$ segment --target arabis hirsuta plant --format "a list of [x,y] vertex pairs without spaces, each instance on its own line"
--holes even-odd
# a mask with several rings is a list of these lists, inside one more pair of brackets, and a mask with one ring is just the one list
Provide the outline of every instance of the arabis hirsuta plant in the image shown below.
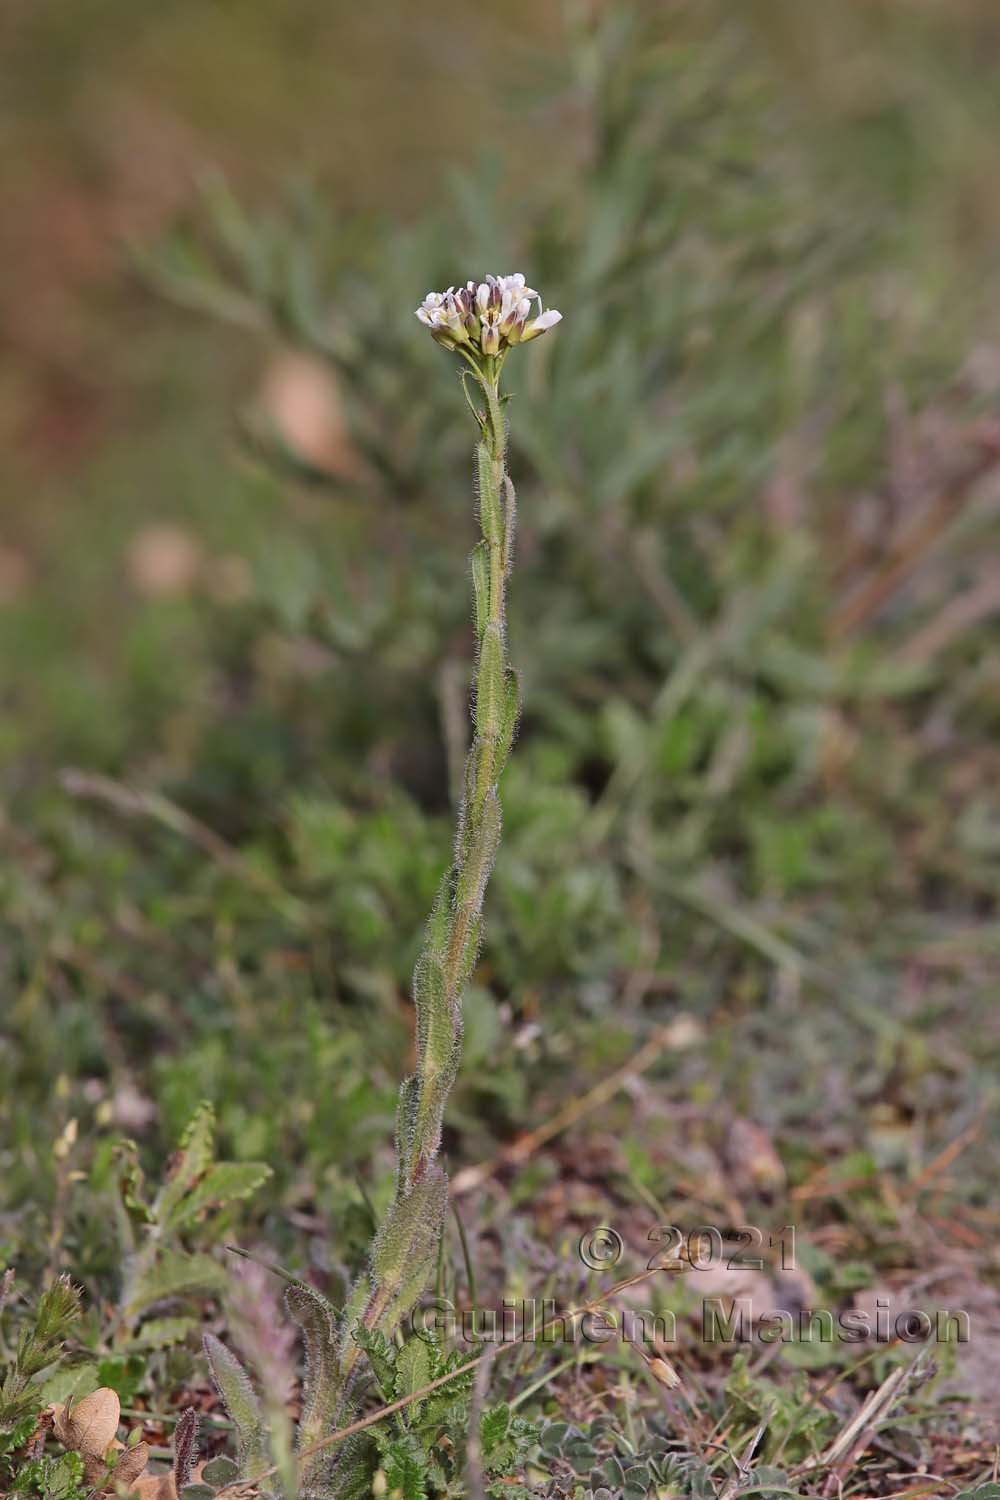
[[[498,782],[514,738],[519,709],[518,682],[507,661],[505,594],[512,561],[515,526],[515,492],[505,466],[506,428],[499,386],[500,370],[511,348],[534,338],[559,322],[560,313],[540,311],[540,300],[519,273],[428,294],[416,314],[438,342],[464,359],[484,404],[481,408],[466,376],[466,396],[481,432],[475,456],[480,538],[471,554],[477,645],[473,716],[474,735],[468,755],[452,865],[441,882],[413,982],[417,1037],[417,1071],[402,1084],[397,1117],[397,1182],[394,1202],[376,1239],[368,1269],[355,1285],[344,1322],[343,1369],[348,1380],[361,1353],[351,1334],[359,1320],[369,1329],[393,1327],[419,1297],[434,1265],[447,1202],[447,1177],[438,1162],[445,1105],[459,1065],[462,1033],[462,998],[479,951],[484,894],[500,839],[501,815]],[[533,301],[540,312],[531,318]]]
[[[500,776],[512,745],[519,711],[518,684],[507,657],[505,599],[515,536],[515,492],[505,465],[506,427],[499,373],[511,349],[538,337],[561,321],[558,311],[542,311],[539,296],[518,272],[428,294],[415,314],[439,344],[462,358],[465,396],[479,429],[475,466],[479,538],[471,554],[477,652],[474,680],[473,726],[451,866],[441,881],[412,983],[416,1013],[416,1071],[401,1084],[396,1127],[397,1166],[394,1199],[374,1240],[367,1266],[354,1284],[340,1319],[322,1296],[302,1282],[289,1287],[286,1305],[302,1329],[308,1357],[297,1440],[300,1496],[342,1500],[364,1486],[364,1453],[349,1442],[324,1447],[322,1440],[349,1422],[360,1396],[367,1349],[376,1335],[390,1336],[424,1291],[437,1260],[448,1200],[448,1179],[439,1161],[444,1112],[461,1056],[463,996],[480,950],[482,905],[501,833]],[[245,1371],[217,1339],[206,1341],[214,1375],[239,1432],[245,1478],[258,1479],[278,1472],[262,1411]]]

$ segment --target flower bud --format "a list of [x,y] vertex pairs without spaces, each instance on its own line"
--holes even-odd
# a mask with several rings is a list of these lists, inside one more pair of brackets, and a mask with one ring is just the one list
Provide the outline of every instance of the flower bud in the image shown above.
[[494,315],[484,320],[481,335],[481,345],[483,353],[489,355],[494,355],[498,353],[500,348],[500,331],[498,315]]

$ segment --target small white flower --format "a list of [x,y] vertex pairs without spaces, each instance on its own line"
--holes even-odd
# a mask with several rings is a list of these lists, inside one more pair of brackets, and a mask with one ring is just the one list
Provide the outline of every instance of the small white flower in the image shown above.
[[[527,285],[522,272],[502,276],[487,275],[479,282],[470,280],[461,288],[450,287],[443,293],[429,292],[415,313],[442,346],[454,350],[464,348],[468,355],[496,356],[516,344],[538,337],[561,321],[561,314],[553,310],[542,312],[539,294]],[[538,315],[529,320],[533,300],[538,302]]]
[[522,337],[522,342],[528,341],[542,334],[559,323],[562,319],[562,313],[556,310],[552,309],[542,313],[526,325]]

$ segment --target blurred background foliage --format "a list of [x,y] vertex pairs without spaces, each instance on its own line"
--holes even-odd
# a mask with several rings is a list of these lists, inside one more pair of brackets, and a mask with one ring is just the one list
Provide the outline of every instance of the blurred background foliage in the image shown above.
[[[566,317],[557,334],[509,365],[521,530],[510,627],[527,710],[504,792],[507,817],[451,1126],[452,1158],[475,1162],[588,1086],[680,1008],[704,1027],[702,1042],[660,1065],[640,1147],[622,1105],[607,1179],[667,1202],[742,1114],[773,1133],[793,1184],[841,1157],[916,1179],[938,1150],[971,1128],[946,1213],[985,1211],[983,1108],[996,1101],[1000,857],[997,482],[1000,17],[988,0],[579,4],[343,3],[135,4],[13,0],[5,9],[0,313],[8,355],[0,379],[4,1023],[0,1032],[0,1260],[65,1266],[100,1290],[111,1252],[100,1207],[110,1156],[92,1143],[132,1134],[155,1165],[202,1096],[215,1101],[225,1153],[275,1166],[256,1207],[285,1255],[349,1259],[367,1234],[365,1196],[387,1191],[393,1095],[410,1039],[409,971],[450,836],[452,791],[466,733],[470,433],[454,371],[411,316],[428,287],[520,267]],[[82,1131],[72,1192],[50,1146],[71,1117]]]

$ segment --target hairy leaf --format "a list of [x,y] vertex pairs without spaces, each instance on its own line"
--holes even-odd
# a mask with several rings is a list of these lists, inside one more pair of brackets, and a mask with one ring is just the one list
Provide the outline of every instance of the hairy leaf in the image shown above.
[[215,1118],[213,1107],[209,1101],[202,1101],[184,1132],[168,1176],[155,1199],[152,1210],[154,1219],[162,1228],[171,1227],[176,1213],[185,1197],[208,1170],[213,1163]]
[[422,1070],[432,1072],[441,1071],[447,1064],[450,1057],[454,1031],[452,1012],[447,993],[443,966],[435,954],[425,953],[418,962],[414,974],[414,997],[417,1015],[418,1045],[420,1049]]
[[500,736],[505,690],[503,644],[500,627],[494,623],[488,623],[483,633],[480,653],[475,711],[475,724],[477,735],[495,745]]
[[261,1407],[249,1376],[237,1358],[213,1334],[205,1334],[204,1347],[214,1380],[231,1419],[237,1428],[241,1475],[248,1480],[255,1479],[269,1465]]
[[518,679],[513,671],[509,670],[505,673],[504,690],[494,768],[496,777],[500,773],[509,755],[517,729],[520,711],[520,696]]
[[383,1448],[382,1464],[386,1477],[389,1493],[399,1491],[403,1500],[422,1500],[426,1493],[426,1461],[422,1450],[412,1437],[401,1437],[390,1442]]
[[130,1341],[129,1348],[141,1350],[151,1350],[168,1348],[183,1343],[189,1335],[198,1325],[194,1318],[180,1316],[151,1319],[144,1323]]
[[439,1166],[431,1165],[421,1181],[414,1185],[404,1197],[394,1202],[374,1242],[371,1257],[371,1274],[373,1282],[384,1300],[385,1311],[381,1320],[382,1328],[391,1330],[414,1304],[426,1285],[433,1270],[447,1206],[448,1185],[446,1176]]
[[131,1318],[159,1302],[201,1291],[222,1289],[226,1283],[225,1271],[215,1260],[204,1254],[188,1254],[182,1251],[163,1249],[150,1266],[141,1271],[135,1283],[130,1288],[125,1313]]
[[239,1473],[238,1466],[228,1456],[221,1455],[205,1463],[202,1469],[202,1477],[209,1485],[223,1485],[237,1478]]
[[502,468],[491,456],[487,445],[481,442],[477,447],[477,481],[480,521],[484,538],[491,546],[501,546],[503,542],[503,521],[499,491]]
[[[299,1423],[297,1445],[300,1450],[309,1447],[332,1430],[341,1388],[337,1326],[333,1306],[318,1292],[302,1283],[287,1287],[285,1301],[290,1314],[302,1329],[306,1355],[306,1373],[303,1385],[302,1411]],[[303,1479],[308,1480],[327,1469],[334,1455],[320,1453],[303,1465]]]
[[213,1164],[193,1189],[179,1202],[170,1214],[170,1228],[175,1230],[194,1219],[205,1210],[222,1208],[231,1203],[248,1197],[273,1175],[271,1167],[263,1162],[224,1162]]
[[468,827],[462,865],[456,887],[456,904],[476,911],[481,906],[485,889],[500,841],[501,827],[501,813],[499,800],[495,791],[490,790],[485,797],[478,820]]
[[480,1438],[484,1459],[488,1462],[501,1443],[506,1439],[511,1419],[510,1408],[505,1402],[483,1411],[480,1422]]
[[[398,1353],[396,1359],[396,1396],[405,1396],[410,1395],[426,1386],[431,1381],[432,1359],[432,1352],[428,1344],[417,1336],[409,1339]],[[423,1401],[417,1401],[408,1409],[413,1418],[419,1417]]]
[[355,1329],[354,1339],[367,1355],[374,1375],[384,1400],[391,1401],[395,1399],[398,1393],[397,1388],[396,1365],[397,1352],[395,1346],[389,1342],[383,1333],[377,1330],[369,1331],[362,1325]]
[[480,541],[473,550],[471,556],[471,568],[474,592],[476,635],[481,637],[485,628],[488,616],[489,600],[489,547],[485,541]]
[[175,1426],[173,1441],[173,1474],[176,1487],[181,1488],[188,1482],[197,1454],[198,1414],[194,1407],[188,1407],[181,1414]]

